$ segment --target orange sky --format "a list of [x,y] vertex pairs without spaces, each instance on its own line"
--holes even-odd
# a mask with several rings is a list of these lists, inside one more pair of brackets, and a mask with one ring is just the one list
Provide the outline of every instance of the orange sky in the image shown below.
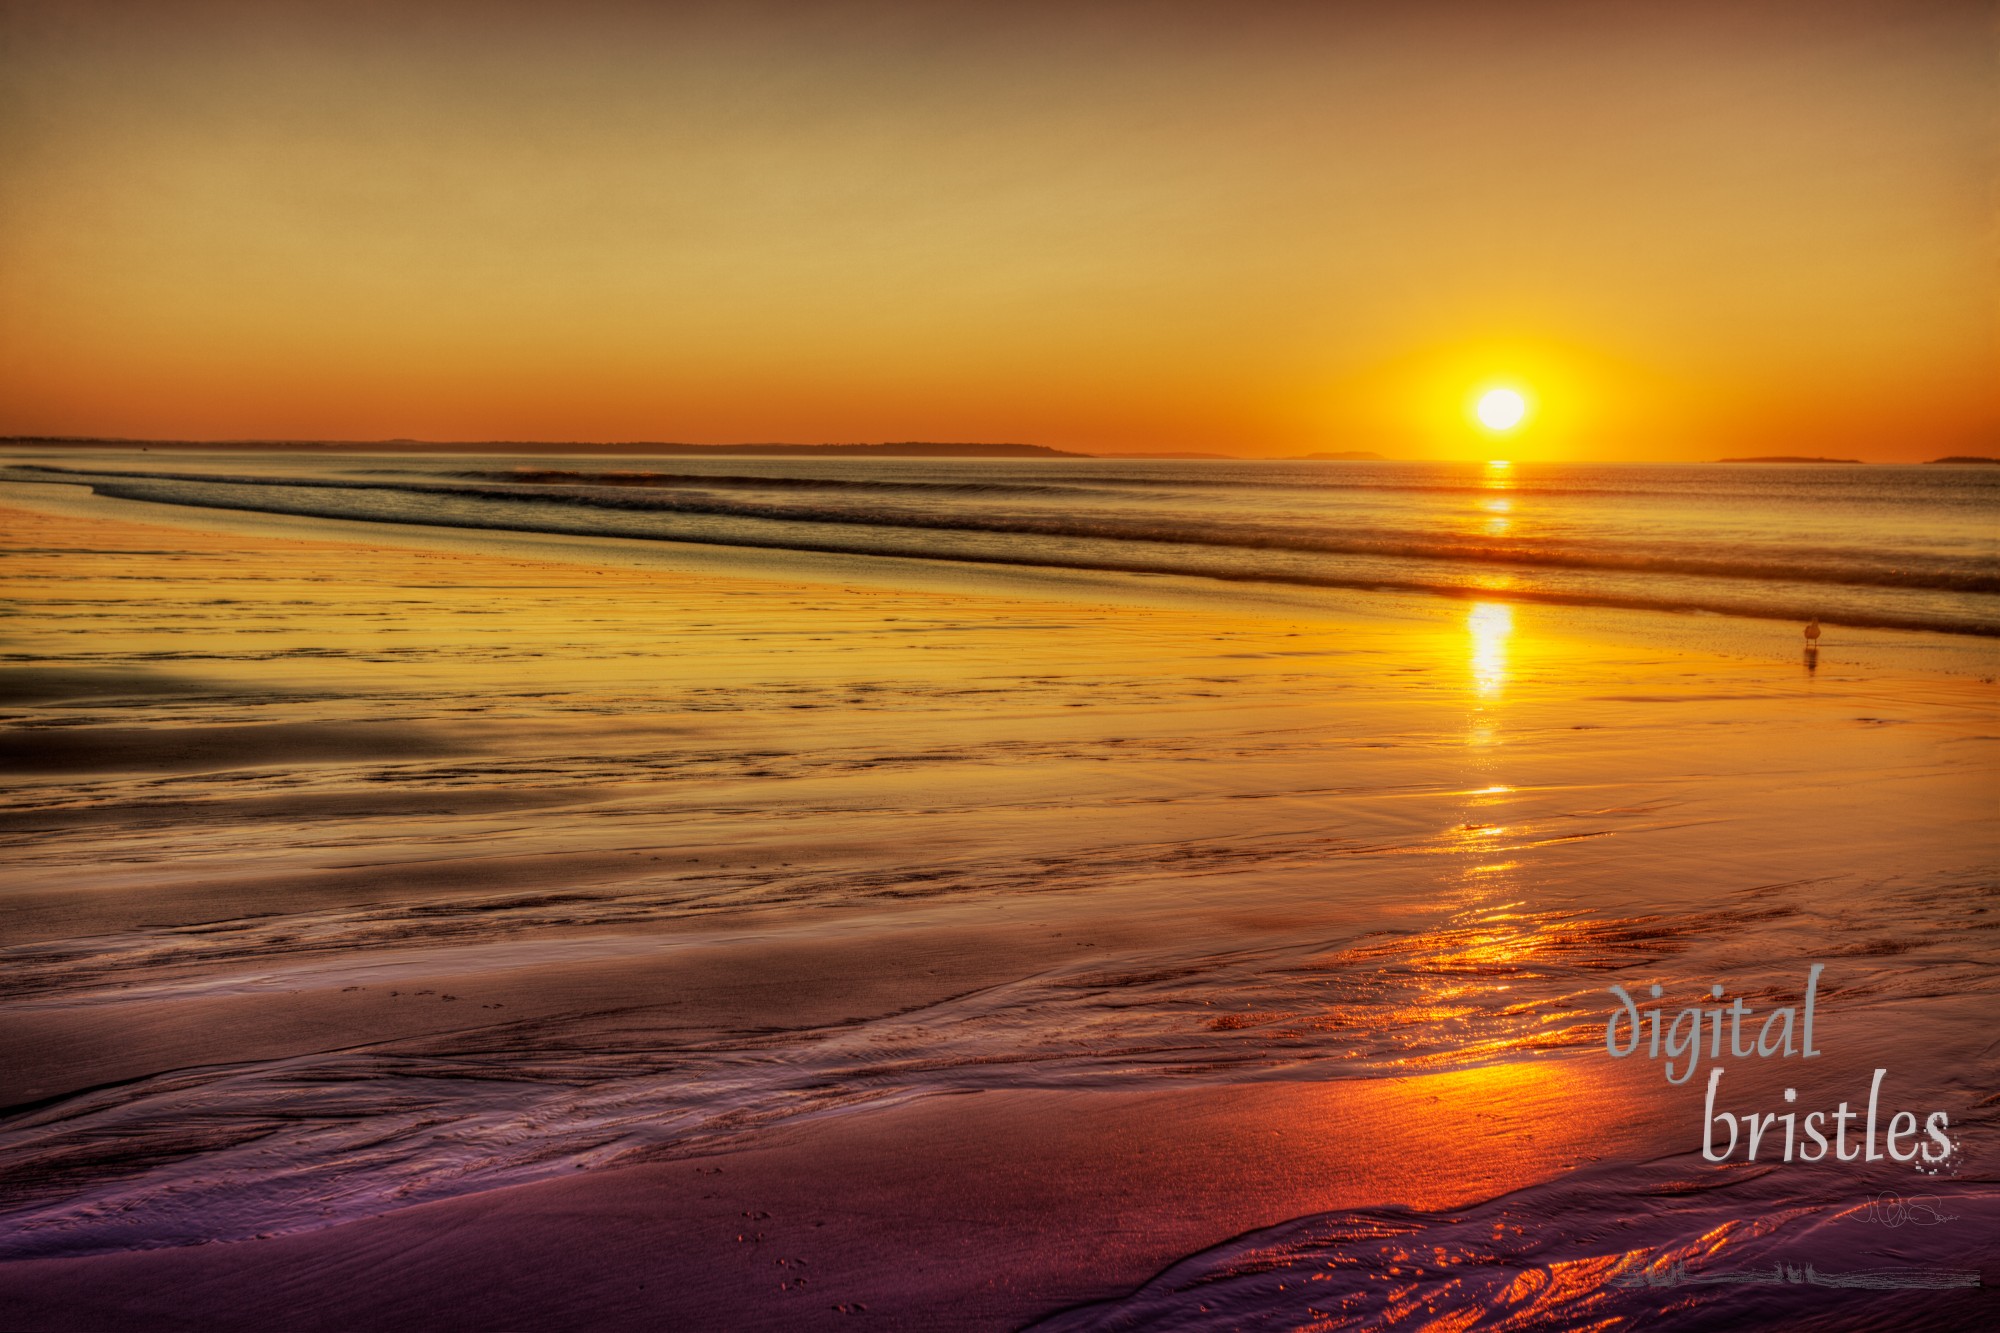
[[1994,40],[1990,4],[1916,0],[1693,3],[735,4],[100,4],[4,3],[7,98],[0,111],[0,432],[141,436],[734,441],[1013,440],[1086,450],[1379,451],[1399,456],[1487,456],[1462,411],[1475,384],[1512,377],[1534,390],[1539,414],[1507,451],[1517,457],[1708,458],[1743,452],[1823,453],[1887,460],[2000,450]]

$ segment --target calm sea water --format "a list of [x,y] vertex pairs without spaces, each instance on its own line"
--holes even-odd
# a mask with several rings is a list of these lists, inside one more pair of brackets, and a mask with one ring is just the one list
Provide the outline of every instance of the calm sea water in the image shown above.
[[1451,595],[1707,612],[2000,636],[2000,468],[1975,466],[1493,464],[1239,461],[568,458],[378,455],[304,459],[274,455],[17,456],[5,478],[86,481],[102,495],[163,503],[334,518],[1035,567],[1164,574],[1277,585],[1415,590]]

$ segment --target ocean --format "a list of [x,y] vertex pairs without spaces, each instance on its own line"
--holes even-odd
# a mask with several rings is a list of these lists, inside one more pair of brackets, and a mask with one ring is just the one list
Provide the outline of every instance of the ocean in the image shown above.
[[391,523],[955,562],[960,564],[1177,576],[1277,587],[1388,589],[1470,598],[1693,612],[1980,636],[2000,636],[2000,468],[1972,465],[1629,464],[1067,459],[1042,460],[710,457],[627,458],[436,455],[94,454],[88,461],[15,451],[0,480],[81,483],[108,497],[220,509]]

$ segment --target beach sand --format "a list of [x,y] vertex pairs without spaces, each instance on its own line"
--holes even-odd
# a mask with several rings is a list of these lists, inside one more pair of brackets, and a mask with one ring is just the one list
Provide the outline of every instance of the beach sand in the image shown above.
[[1995,734],[1992,677],[1844,664],[1837,638],[1807,674],[1792,627],[1771,626],[1768,650],[1721,652],[1659,618],[1439,599],[1278,605],[1156,582],[946,586],[914,562],[908,579],[617,542],[543,543],[53,500],[0,513],[14,612],[0,661],[0,748],[12,790],[0,823],[0,1045],[1,1302],[18,1328],[1003,1327],[1129,1290],[1176,1260],[1254,1229],[1337,1208],[1456,1209],[1593,1164],[1691,1154],[1700,1133],[1700,1092],[1603,1052],[1612,981],[1797,1003],[1809,962],[1825,963],[1819,1067],[1730,1068],[1746,1105],[1794,1083],[1813,1105],[1852,1095],[1886,1062],[1900,1105],[1947,1108],[1967,1136],[1971,1181],[1990,1118]]

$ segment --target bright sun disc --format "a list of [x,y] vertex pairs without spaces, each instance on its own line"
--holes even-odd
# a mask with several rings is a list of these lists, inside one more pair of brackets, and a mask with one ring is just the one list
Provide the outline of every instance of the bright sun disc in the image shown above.
[[1510,430],[1519,424],[1526,415],[1527,403],[1523,395],[1513,389],[1497,388],[1483,394],[1476,405],[1476,414],[1480,422],[1489,429],[1497,431]]

